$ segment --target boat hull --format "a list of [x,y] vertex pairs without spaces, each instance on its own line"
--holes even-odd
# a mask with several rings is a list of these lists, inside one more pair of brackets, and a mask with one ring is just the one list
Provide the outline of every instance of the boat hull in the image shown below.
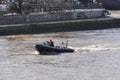
[[[35,47],[36,50],[41,54],[47,55],[47,54],[51,55],[50,54],[52,55],[53,53],[56,54],[68,52],[74,52],[74,50],[69,48],[65,48],[57,47],[52,47],[45,45],[40,44],[36,44]],[[51,52],[52,52],[52,53],[51,54]]]

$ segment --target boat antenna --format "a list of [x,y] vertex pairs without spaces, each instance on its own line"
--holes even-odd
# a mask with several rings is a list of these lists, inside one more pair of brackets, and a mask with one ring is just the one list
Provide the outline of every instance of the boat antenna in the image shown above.
[[68,39],[66,42],[66,49],[68,46]]

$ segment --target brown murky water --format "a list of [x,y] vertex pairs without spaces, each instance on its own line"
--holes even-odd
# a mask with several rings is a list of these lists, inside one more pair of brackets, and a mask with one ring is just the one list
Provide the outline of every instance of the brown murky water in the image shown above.
[[[63,32],[46,34],[26,35],[21,35],[1,36],[0,39],[0,80],[120,80],[120,57],[120,29],[108,29],[104,30],[99,30],[87,31],[67,32]],[[47,55],[36,55],[35,52],[34,45],[38,43],[41,43],[45,41],[52,39],[58,46],[62,41],[66,41],[69,40],[69,46],[77,50],[73,53],[63,53],[59,55],[51,55],[53,56]]]

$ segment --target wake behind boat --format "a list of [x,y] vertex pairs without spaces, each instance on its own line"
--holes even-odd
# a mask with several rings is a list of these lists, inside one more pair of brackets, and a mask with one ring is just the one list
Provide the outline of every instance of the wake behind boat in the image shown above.
[[[52,46],[45,43],[41,44],[37,44],[36,43],[35,48],[40,54],[47,55],[52,55],[54,51],[54,55],[56,52],[56,54],[68,52],[74,52],[74,49],[73,49],[66,47],[54,46],[52,43]],[[52,53],[51,54],[51,52],[52,52]]]

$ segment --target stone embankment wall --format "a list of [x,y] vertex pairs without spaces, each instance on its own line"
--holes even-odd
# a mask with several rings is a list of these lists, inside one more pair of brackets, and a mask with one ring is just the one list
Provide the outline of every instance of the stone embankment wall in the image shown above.
[[120,28],[120,19],[108,18],[109,19],[102,18],[104,19],[100,19],[84,20],[79,20],[69,21],[53,22],[44,23],[28,24],[16,25],[12,25],[8,26],[0,27],[0,35],[9,35],[24,34],[34,34],[43,33],[58,32],[69,31],[73,31],[88,30],[94,30],[98,29],[113,28]]
[[96,18],[103,17],[104,15],[104,9],[78,9],[80,10],[75,10],[66,12],[54,13],[49,13],[35,14],[23,15],[19,15],[5,16],[0,16],[0,25],[13,24],[20,24],[29,23],[33,23],[48,22],[60,21],[75,20],[85,19],[92,18]]

